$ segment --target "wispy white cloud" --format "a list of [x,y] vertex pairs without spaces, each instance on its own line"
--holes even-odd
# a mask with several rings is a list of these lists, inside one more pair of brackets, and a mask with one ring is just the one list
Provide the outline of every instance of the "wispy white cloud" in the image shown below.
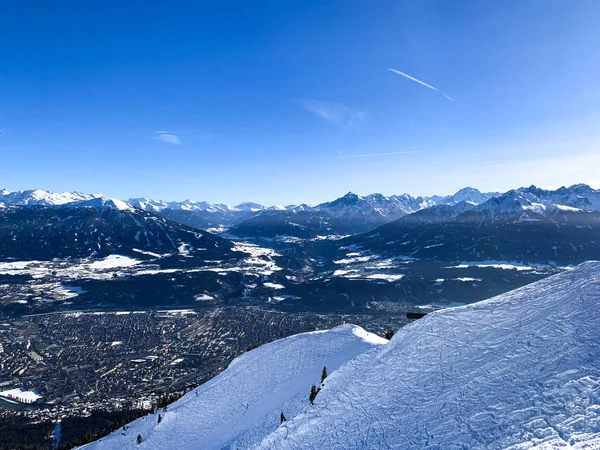
[[177,145],[181,144],[179,137],[174,134],[167,131],[157,131],[155,135],[154,134],[153,139],[159,140],[173,145]]
[[4,130],[0,128],[0,133],[6,137],[9,141],[12,141],[12,139]]
[[449,100],[453,102],[455,102],[455,100],[451,97],[437,88],[412,76],[405,73],[396,69],[388,68],[388,70],[396,74],[404,77],[439,93],[445,97]]
[[304,108],[319,118],[340,126],[347,125],[362,121],[366,118],[366,112],[351,108],[341,103],[330,102],[314,100],[308,100],[301,103]]
[[420,151],[406,151],[390,152],[378,153],[364,154],[342,155],[340,151],[337,151],[338,155],[337,157],[332,157],[335,158],[354,158],[373,157],[393,155],[410,154],[420,153]]

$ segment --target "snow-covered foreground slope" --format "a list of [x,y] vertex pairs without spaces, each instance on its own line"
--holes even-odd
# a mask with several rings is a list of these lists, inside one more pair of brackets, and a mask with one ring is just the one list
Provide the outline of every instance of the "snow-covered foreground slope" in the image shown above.
[[[306,333],[268,344],[239,357],[221,374],[169,407],[158,425],[156,413],[133,422],[123,435],[120,431],[87,446],[85,450],[142,449],[387,449],[600,449],[600,262],[591,262],[481,303],[435,312],[400,330],[389,343],[354,326],[344,325],[325,332]],[[322,367],[327,366],[330,374],[311,407],[307,397],[311,384],[318,384]],[[279,424],[279,413],[283,412],[289,421]],[[144,442],[135,444],[138,433]]]
[[574,269],[480,303],[436,312],[400,330],[385,347],[359,356],[330,376],[315,402],[263,440],[260,449],[456,449],[549,449],[553,448],[600,449],[600,267],[600,262],[582,264]]
[[[281,411],[289,418],[293,417],[307,405],[311,384],[319,383],[323,365],[331,372],[358,355],[388,341],[369,333],[354,325],[341,325],[331,330],[300,334],[259,347],[235,359],[224,372],[171,405],[166,413],[159,411],[162,416],[161,424],[156,423],[158,414],[146,416],[131,423],[125,432],[120,430],[100,440],[83,447],[87,450],[148,449],[152,450],[246,448],[259,443],[267,435],[279,426]],[[142,445],[135,444],[138,433],[143,439]]]

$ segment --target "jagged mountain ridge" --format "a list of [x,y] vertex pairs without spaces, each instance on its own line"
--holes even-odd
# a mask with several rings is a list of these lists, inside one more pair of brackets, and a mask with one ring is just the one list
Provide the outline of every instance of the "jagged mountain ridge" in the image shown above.
[[[600,192],[586,186],[584,197],[564,188],[554,191],[546,191],[531,187],[511,191],[478,205],[461,202],[451,205],[437,205],[403,217],[364,234],[350,237],[339,244],[345,246],[355,246],[363,251],[371,253],[443,261],[476,261],[495,260],[516,262],[526,264],[552,264],[565,265],[578,264],[586,260],[600,258],[600,211],[596,208],[600,199]],[[577,185],[575,191],[582,187]]]
[[554,191],[539,189],[534,186],[512,190],[503,194],[492,193],[484,194],[472,188],[462,189],[452,196],[427,198],[404,196],[385,197],[378,194],[362,197],[351,193],[332,202],[319,205],[311,210],[318,218],[289,211],[275,213],[263,213],[238,224],[232,228],[231,232],[242,236],[274,238],[283,235],[304,238],[308,236],[315,238],[325,230],[331,234],[356,234],[370,231],[377,227],[392,223],[400,225],[432,224],[456,221],[468,222],[469,220],[482,222],[499,220],[509,222],[537,221],[549,219],[562,213],[597,212],[600,207],[600,191],[581,184],[567,188],[563,187]]
[[418,221],[423,223],[448,221],[468,212],[483,219],[516,221],[537,220],[539,215],[546,216],[559,212],[597,211],[600,207],[600,191],[583,184],[553,190],[545,190],[532,186],[509,191],[503,194],[495,193],[482,193],[476,189],[467,187],[450,196],[414,197],[407,194],[388,196],[377,194],[362,196],[350,193],[333,201],[311,206],[306,204],[266,207],[249,201],[233,207],[227,205],[193,201],[173,202],[156,201],[143,198],[131,199],[125,202],[98,195],[81,194],[76,192],[57,194],[36,190],[10,192],[6,190],[0,191],[0,205],[64,207],[100,206],[119,209],[138,208],[191,227],[221,232],[228,228],[233,235],[255,238],[275,238],[279,236],[305,239],[334,234],[343,235],[356,234],[372,230],[377,227],[408,216],[407,221]]
[[302,208],[289,207],[284,211],[265,211],[236,225],[230,230],[232,234],[249,237],[258,237],[274,238],[280,236],[289,236],[299,238],[314,238],[321,235],[335,234],[342,235],[355,234],[371,230],[376,227],[418,211],[438,205],[454,205],[466,198],[472,206],[481,200],[491,198],[495,193],[483,194],[473,188],[466,188],[451,196],[441,197],[413,197],[407,194],[386,197],[381,194],[371,194],[363,197],[350,192],[344,196],[330,202],[323,203],[313,207],[302,206]]
[[236,206],[202,201],[185,200],[180,202],[156,200],[145,198],[132,198],[123,202],[97,194],[84,194],[76,192],[54,193],[38,190],[10,191],[5,189],[0,192],[0,206],[31,206],[64,207],[94,206],[94,202],[101,202],[103,206],[125,209],[131,206],[195,228],[218,231],[263,216],[255,222],[246,223],[236,232],[242,236],[248,233],[252,236],[259,233],[265,238],[288,233],[292,236],[306,238],[322,234],[352,234],[365,231],[413,212],[439,203],[452,204],[461,199],[474,203],[480,202],[482,198],[488,198],[495,193],[483,194],[472,188],[465,188],[450,196],[414,197],[407,194],[388,196],[377,194],[362,196],[350,193],[333,201],[313,206],[306,204],[268,207],[252,202],[244,202]]
[[233,207],[222,204],[213,204],[206,202],[194,202],[187,200],[183,202],[167,202],[144,199],[131,199],[127,201],[137,207],[150,210],[176,221],[201,228],[213,228],[234,226],[232,233],[236,235],[253,237],[257,236],[271,238],[276,236],[287,235],[298,238],[308,238],[323,234],[352,234],[369,230],[377,226],[411,213],[438,204],[453,204],[459,201],[466,201],[475,204],[490,198],[497,193],[488,193],[484,194],[473,188],[464,188],[452,196],[414,197],[407,194],[387,196],[376,194],[360,196],[350,192],[338,199],[313,206],[305,204],[267,207],[256,203],[246,202]]

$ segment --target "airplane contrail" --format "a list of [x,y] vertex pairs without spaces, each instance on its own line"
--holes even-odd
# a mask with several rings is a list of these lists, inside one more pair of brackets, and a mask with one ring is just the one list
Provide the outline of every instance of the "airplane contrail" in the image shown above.
[[409,154],[420,153],[420,151],[412,151],[390,152],[380,153],[364,154],[346,155],[342,155],[340,151],[338,151],[338,156],[333,158],[351,158],[366,157],[385,156],[390,155]]
[[449,100],[453,102],[456,102],[453,98],[441,91],[435,87],[418,79],[398,70],[390,68],[387,69],[392,72],[422,85],[441,94]]
[[0,133],[2,133],[8,140],[12,141],[12,139],[4,130],[0,128]]

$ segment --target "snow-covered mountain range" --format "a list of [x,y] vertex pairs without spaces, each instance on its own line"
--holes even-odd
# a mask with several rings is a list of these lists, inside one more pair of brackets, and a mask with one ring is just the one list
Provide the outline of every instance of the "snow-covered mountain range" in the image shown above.
[[[189,231],[176,229],[179,225],[218,233],[227,232],[226,236],[287,242],[352,235],[339,245],[356,247],[374,254],[446,261],[478,261],[489,259],[546,264],[576,264],[588,259],[598,257],[600,250],[600,191],[581,184],[554,190],[544,190],[533,186],[509,191],[503,194],[489,193],[484,194],[473,188],[462,189],[452,196],[438,197],[385,196],[378,194],[360,196],[350,193],[333,201],[314,206],[265,207],[247,202],[234,207],[204,202],[160,202],[144,199],[131,200],[127,202],[106,197],[75,192],[58,194],[37,190],[11,192],[7,190],[0,191],[0,209],[3,219],[0,229],[0,257],[46,258],[75,256],[82,257],[98,251],[107,254],[137,245],[136,236],[139,232],[154,236],[146,225],[167,219],[164,225],[178,235]],[[155,251],[172,247],[166,237],[150,244],[149,250]],[[30,227],[47,232],[42,238],[27,231]],[[329,258],[331,252],[326,249],[317,256]]]
[[545,190],[533,186],[509,191],[505,193],[482,193],[476,189],[468,187],[448,196],[414,197],[407,194],[387,196],[376,194],[361,196],[349,193],[335,200],[312,206],[307,204],[269,207],[250,202],[245,202],[235,206],[199,201],[168,202],[143,198],[137,198],[121,201],[100,195],[83,194],[78,192],[52,193],[39,190],[16,191],[0,190],[0,207],[15,206],[65,207],[69,208],[90,206],[98,208],[110,208],[124,210],[137,208],[194,228],[220,232],[229,229],[230,234],[242,237],[274,239],[282,236],[305,239],[326,235],[346,235],[362,233],[402,218],[409,222],[421,223],[442,222],[461,216],[474,221],[505,221],[512,222],[534,220],[566,212],[597,212],[600,207],[600,191],[583,184],[552,190]]
[[120,200],[107,197],[101,194],[87,194],[76,192],[70,192],[56,193],[35,189],[31,190],[11,191],[3,188],[0,192],[0,207],[12,206],[49,207],[97,207],[124,210],[131,210],[132,206],[126,202]]
[[264,237],[271,237],[287,233],[286,229],[291,227],[291,236],[308,238],[318,233],[327,234],[363,232],[411,213],[438,204],[453,204],[463,201],[476,205],[492,197],[498,193],[482,193],[472,188],[464,188],[452,196],[414,197],[407,194],[387,196],[376,194],[360,196],[350,192],[335,200],[316,205],[265,206],[255,203],[247,202],[234,206],[186,200],[182,202],[168,202],[139,198],[126,200],[130,205],[153,212],[176,221],[201,228],[215,228],[242,225],[233,232],[239,235],[254,235],[258,233]]
[[[499,193],[482,193],[473,188],[463,188],[454,195],[444,196],[420,197],[413,197],[407,194],[387,196],[380,194],[373,194],[365,196],[360,196],[350,192],[344,196],[332,201],[313,206],[306,204],[282,206],[266,206],[252,202],[246,202],[233,206],[220,203],[212,203],[205,201],[186,200],[182,201],[168,201],[143,198],[131,198],[124,201],[130,205],[140,209],[155,213],[167,209],[187,211],[228,212],[293,211],[305,211],[310,210],[331,212],[333,216],[341,214],[343,210],[350,208],[359,209],[364,212],[368,208],[385,214],[394,215],[400,212],[406,213],[437,204],[452,204],[461,201],[465,201],[478,204]],[[101,194],[87,194],[74,191],[70,192],[55,193],[37,189],[14,191],[6,189],[0,189],[0,202],[6,205],[25,206],[60,206],[73,204],[98,198],[108,198]]]
[[[444,196],[414,197],[408,194],[386,196],[377,193],[364,196],[357,195],[351,192],[335,200],[315,205],[306,204],[282,206],[266,206],[252,202],[246,202],[233,206],[224,204],[190,200],[178,201],[167,201],[144,198],[132,198],[122,201],[111,199],[101,194],[88,194],[75,191],[71,192],[56,193],[36,189],[16,191],[0,189],[0,202],[6,206],[87,206],[83,203],[94,199],[113,200],[115,208],[124,208],[123,203],[149,212],[158,213],[165,210],[198,211],[213,213],[225,213],[240,212],[249,213],[289,211],[295,212],[306,211],[326,212],[333,217],[357,215],[378,215],[393,220],[398,216],[407,214],[437,205],[454,205],[464,202],[471,205],[482,205],[492,198],[497,198],[502,211],[509,212],[517,208],[533,210],[543,210],[547,208],[591,210],[600,209],[600,190],[596,190],[585,184],[579,184],[568,187],[564,187],[554,190],[545,190],[533,186],[520,188],[503,193],[495,192],[483,193],[474,188],[466,187],[452,195]],[[481,206],[480,210],[489,206]]]
[[[349,324],[324,332],[301,334],[260,347],[236,359],[224,372],[169,406],[168,411],[157,411],[83,448],[87,450],[145,449],[204,450],[229,448],[246,449],[412,449],[435,448],[545,449],[556,448],[588,449],[600,447],[600,321],[600,263],[592,262],[474,305],[437,311],[399,330],[389,343]],[[320,387],[313,404],[308,400],[312,384]],[[321,372],[324,365],[330,373],[321,384]]]
[[[350,193],[333,201],[313,206],[307,204],[282,206],[265,206],[252,202],[245,202],[234,206],[218,203],[188,200],[180,201],[167,201],[144,198],[133,198],[122,201],[109,198],[100,194],[85,194],[77,192],[54,193],[38,190],[11,191],[4,189],[0,191],[0,207],[13,206],[67,207],[77,207],[92,206],[120,209],[137,208],[195,228],[222,231],[226,228],[243,224],[236,232],[240,235],[248,234],[253,235],[257,234],[256,226],[264,237],[285,233],[287,228],[292,226],[292,236],[303,237],[312,237],[317,234],[351,234],[366,231],[416,211],[438,204],[454,204],[460,201],[466,201],[474,205],[493,197],[496,193],[483,194],[474,188],[465,188],[450,196],[414,197],[407,194],[388,196],[377,194],[362,196]],[[307,231],[302,231],[302,227],[306,227]]]

